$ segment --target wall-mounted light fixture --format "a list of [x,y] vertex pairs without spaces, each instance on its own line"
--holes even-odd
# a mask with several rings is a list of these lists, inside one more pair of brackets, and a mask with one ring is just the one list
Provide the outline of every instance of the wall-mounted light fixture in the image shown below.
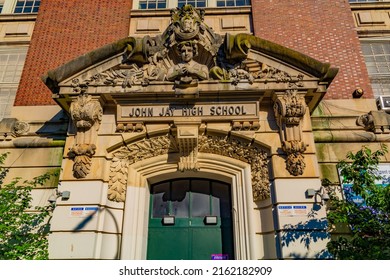
[[[319,190],[311,189],[307,189],[306,192],[306,196],[307,198],[311,198],[314,197],[315,199],[315,203],[319,203],[320,202],[321,204],[322,205],[330,199],[330,198],[327,192],[323,186],[321,186]],[[317,198],[318,196],[320,199],[320,201],[318,201]]]
[[70,197],[70,191],[65,191],[61,192],[57,190],[56,188],[55,193],[54,193],[49,197],[48,201],[51,203],[55,203],[58,197],[61,197],[61,200],[68,200]]

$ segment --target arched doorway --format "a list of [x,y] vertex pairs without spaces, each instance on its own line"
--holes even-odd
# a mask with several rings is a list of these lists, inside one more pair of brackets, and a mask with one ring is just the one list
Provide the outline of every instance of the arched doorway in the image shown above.
[[231,189],[231,185],[220,181],[197,178],[183,178],[159,182],[151,186],[149,219],[147,259],[174,259],[234,259]]
[[248,259],[256,259],[261,258],[261,253],[264,246],[255,231],[256,224],[255,221],[261,219],[260,213],[253,208],[257,206],[251,202],[253,200],[252,191],[252,181],[250,165],[241,161],[213,154],[199,153],[198,158],[200,169],[198,172],[177,172],[177,162],[179,155],[175,154],[164,155],[147,159],[134,163],[129,167],[123,223],[123,230],[121,248],[121,259],[147,259],[150,211],[151,207],[151,187],[157,184],[181,179],[185,180],[190,179],[201,179],[212,180],[223,183],[230,187],[231,200],[232,206],[232,229],[234,249],[234,258],[239,260]]

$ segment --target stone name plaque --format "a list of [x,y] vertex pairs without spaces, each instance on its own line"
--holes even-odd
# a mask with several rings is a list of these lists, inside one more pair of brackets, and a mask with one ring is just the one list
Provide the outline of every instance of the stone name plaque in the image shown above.
[[159,120],[164,119],[195,117],[208,120],[213,119],[217,120],[220,119],[250,119],[257,118],[259,109],[258,106],[258,102],[249,102],[245,103],[223,103],[189,104],[181,105],[183,104],[149,105],[128,105],[124,106],[118,105],[118,120],[123,121],[127,121],[131,120],[134,121],[149,120],[158,118]]

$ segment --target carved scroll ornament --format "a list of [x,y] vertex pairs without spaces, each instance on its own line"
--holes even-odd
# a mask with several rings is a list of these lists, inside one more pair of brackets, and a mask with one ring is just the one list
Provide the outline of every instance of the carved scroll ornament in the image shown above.
[[103,113],[101,105],[99,101],[94,100],[85,93],[81,93],[76,100],[71,103],[70,110],[71,118],[76,129],[75,143],[70,149],[68,153],[69,157],[74,160],[73,171],[74,178],[85,178],[90,173],[91,167],[91,161],[92,157],[95,153],[96,145],[97,132],[99,128]]
[[286,168],[292,176],[297,176],[303,174],[306,166],[303,154],[305,151],[307,146],[302,140],[302,121],[306,111],[306,105],[303,94],[298,94],[297,89],[291,89],[282,94],[278,94],[275,96],[274,111],[276,120],[280,130],[280,136],[283,150],[287,155],[286,164]]

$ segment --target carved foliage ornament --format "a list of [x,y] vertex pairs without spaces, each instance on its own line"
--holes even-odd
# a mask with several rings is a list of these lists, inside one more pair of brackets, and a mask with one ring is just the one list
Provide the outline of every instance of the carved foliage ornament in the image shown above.
[[76,100],[71,103],[70,110],[71,118],[76,129],[75,144],[69,149],[68,156],[74,160],[73,173],[74,177],[79,178],[85,178],[90,173],[91,167],[91,157],[95,154],[96,146],[95,144],[97,136],[97,132],[99,128],[103,112],[100,102],[92,99],[91,97],[83,93],[78,96]]
[[270,196],[269,182],[268,165],[268,159],[266,151],[265,151],[250,143],[246,143],[237,139],[233,139],[227,136],[223,137],[215,136],[201,136],[199,140],[199,152],[216,154],[236,159],[250,164],[251,168],[252,185],[253,197],[254,201],[264,200]]
[[295,90],[291,89],[286,91],[286,93],[278,96],[275,102],[274,109],[275,115],[278,121],[279,127],[286,125],[299,125],[306,111],[306,104],[303,95],[298,95],[298,91],[294,89]]
[[[268,159],[266,151],[250,143],[246,143],[237,139],[232,139],[228,136],[224,137],[210,136],[200,136],[198,147],[200,152],[216,154],[233,158],[250,164],[252,181],[253,195],[254,201],[263,200],[270,197],[268,166]],[[161,136],[155,138],[145,139],[122,148],[118,152],[114,153],[114,157],[111,162],[109,180],[108,198],[113,201],[124,202],[126,195],[126,188],[128,172],[128,166],[138,161],[173,152],[180,152],[175,140],[170,136]]]
[[115,152],[110,167],[108,198],[113,201],[120,202],[125,202],[126,187],[129,165],[142,160],[166,154],[170,152],[178,152],[178,148],[175,141],[171,136],[167,135],[148,139],[144,139],[122,148],[119,151]]
[[286,163],[286,168],[289,172],[290,174],[295,176],[302,175],[304,172],[306,165],[304,161],[304,157],[303,154],[306,150],[306,146],[302,141],[292,140],[290,141],[284,141],[282,145],[282,149],[286,152],[287,156]]

